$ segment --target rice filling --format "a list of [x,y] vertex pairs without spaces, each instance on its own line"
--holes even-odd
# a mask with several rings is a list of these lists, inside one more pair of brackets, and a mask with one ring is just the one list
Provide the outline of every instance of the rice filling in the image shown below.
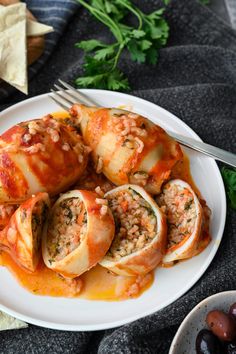
[[80,199],[81,198],[75,197],[77,198],[70,198],[63,200],[58,204],[54,210],[50,220],[49,219],[48,236],[48,243],[47,245],[50,258],[49,262],[51,263],[62,259],[75,250],[80,244],[84,238],[86,234],[87,228],[87,213],[84,204]]
[[197,213],[193,195],[188,189],[181,186],[175,184],[171,186],[164,189],[162,194],[157,197],[157,203],[162,209],[165,213],[167,217],[168,235],[168,243],[167,248],[171,248],[170,247],[180,243],[184,239],[192,234],[194,230]]
[[[48,205],[43,201],[38,201],[34,206],[32,213],[31,222],[33,241],[34,239],[34,247],[36,251],[38,251],[40,247],[41,243],[41,237],[44,224],[47,218],[48,209]],[[25,213],[27,212],[26,210]]]
[[142,249],[153,240],[156,234],[157,224],[155,213],[150,205],[141,195],[129,187],[128,190],[120,190],[113,194],[108,194],[107,197],[109,206],[111,209],[114,217],[116,230],[113,242],[106,256],[116,260],[118,260],[122,257],[127,256]]

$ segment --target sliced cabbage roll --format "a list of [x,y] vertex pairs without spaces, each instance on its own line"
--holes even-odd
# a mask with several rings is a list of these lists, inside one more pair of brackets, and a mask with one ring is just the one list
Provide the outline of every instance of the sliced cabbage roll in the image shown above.
[[202,230],[203,220],[203,211],[199,199],[189,184],[184,181],[179,179],[175,179],[170,181],[165,185],[161,194],[157,198],[157,202],[160,207],[162,207],[166,214],[168,227],[168,231],[167,236],[168,240],[167,251],[163,259],[163,264],[167,264],[179,260],[192,257],[196,252],[199,243]]
[[50,205],[50,201],[47,193],[38,193],[37,195],[33,196],[22,204],[15,212],[11,218],[9,223],[0,234],[0,249],[1,249],[9,253],[14,260],[23,268],[33,273],[36,269],[41,255],[41,238],[44,224],[46,221]]
[[102,171],[110,181],[117,185],[122,185],[128,183],[132,183],[137,184],[145,188],[149,192],[153,194],[159,193],[161,186],[169,177],[172,169],[177,161],[181,160],[183,155],[179,144],[175,141],[160,127],[142,116],[126,111],[118,109],[98,108],[93,107],[91,108],[77,104],[72,107],[71,114],[80,126],[83,138],[86,144],[90,146],[92,150],[92,157],[98,173]]
[[41,119],[21,123],[14,126],[1,135],[0,140],[0,203],[9,203],[16,204],[25,200],[35,193],[45,191],[51,195],[55,195],[73,185],[84,171],[87,163],[87,156],[90,149],[84,145],[80,135],[72,128],[57,121],[49,115]]
[[113,217],[105,199],[101,198],[94,192],[83,190],[73,190],[62,195],[56,202],[51,211],[48,222],[45,228],[42,245],[43,258],[46,266],[66,277],[71,278],[78,276],[97,264],[104,256],[110,247],[114,234],[114,222]]
[[165,252],[166,244],[166,222],[165,217],[155,202],[145,191],[142,187],[129,184],[114,189],[105,194],[114,217],[116,226],[115,237],[108,252],[100,264],[113,272],[118,274],[131,276],[145,274],[152,270],[160,263]]

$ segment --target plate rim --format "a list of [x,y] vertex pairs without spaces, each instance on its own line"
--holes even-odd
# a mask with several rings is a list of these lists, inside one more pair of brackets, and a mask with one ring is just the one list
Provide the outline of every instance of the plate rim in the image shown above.
[[[144,311],[140,314],[131,316],[127,319],[118,320],[110,322],[96,324],[82,325],[73,325],[63,324],[51,321],[50,322],[28,316],[11,309],[5,306],[0,303],[0,309],[12,316],[26,322],[43,327],[57,330],[74,331],[94,331],[115,328],[124,325],[153,314],[158,311],[163,309],[173,303],[191,289],[196,282],[201,279],[201,278],[213,260],[222,240],[226,221],[226,195],[223,180],[219,170],[219,168],[214,159],[208,157],[209,161],[217,174],[217,180],[219,180],[221,186],[220,191],[222,195],[222,211],[221,222],[218,233],[220,237],[219,243],[213,245],[212,251],[212,255],[204,265],[199,277],[199,273],[193,277],[191,281],[187,283],[187,286],[183,288],[173,297],[171,301],[166,301],[161,308],[153,307],[152,310]],[[98,92],[115,96],[126,97],[144,104],[148,104],[154,108],[156,107],[164,113],[169,115],[172,119],[176,120],[184,127],[188,130],[187,136],[190,132],[192,137],[201,142],[202,140],[195,131],[183,121],[175,115],[166,109],[152,102],[134,95],[115,91],[95,89],[79,89],[86,94]],[[31,97],[12,105],[0,112],[0,120],[5,113],[9,113],[12,109],[16,109],[27,104],[41,99],[50,97],[51,93],[46,93]]]

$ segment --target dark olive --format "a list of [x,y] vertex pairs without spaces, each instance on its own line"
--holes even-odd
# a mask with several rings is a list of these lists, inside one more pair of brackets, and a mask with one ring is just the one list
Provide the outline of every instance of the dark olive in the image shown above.
[[228,354],[236,354],[236,341],[228,343],[227,343],[225,347],[225,353]]
[[198,334],[196,340],[196,353],[199,354],[222,354],[220,341],[219,340],[212,332],[206,329],[202,329]]
[[236,318],[236,303],[232,304],[229,310],[229,314]]
[[236,321],[229,315],[219,310],[213,310],[215,311],[211,311],[207,314],[206,321],[208,326],[213,333],[220,339],[224,341],[233,341],[236,336]]

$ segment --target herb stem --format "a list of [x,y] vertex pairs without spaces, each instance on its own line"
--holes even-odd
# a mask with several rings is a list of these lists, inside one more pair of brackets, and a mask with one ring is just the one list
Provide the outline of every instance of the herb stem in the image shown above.
[[[90,54],[85,56],[84,67],[84,76],[78,78],[74,81],[78,87],[89,87],[126,91],[130,89],[128,80],[118,66],[122,53],[126,48],[130,54],[132,60],[138,63],[148,62],[154,65],[157,63],[159,49],[165,45],[169,34],[169,28],[167,22],[162,16],[164,9],[160,9],[148,14],[143,13],[138,7],[133,4],[132,0],[75,0],[84,7],[97,19],[107,27],[113,35],[116,40],[111,43],[106,43],[96,39],[83,40],[76,44],[77,47]],[[130,16],[135,17],[136,23],[135,27],[125,20]],[[166,5],[169,0],[163,0]]]
[[123,40],[123,37],[121,32],[117,24],[107,15],[101,11],[89,5],[86,1],[82,0],[75,0],[80,3],[86,8],[99,20],[107,26],[109,27],[116,39],[120,42],[124,41]]
[[111,70],[112,71],[116,68],[119,58],[123,49],[124,45],[125,44],[121,43],[118,50],[114,60],[114,62],[113,66]]
[[135,7],[132,7],[128,5],[125,1],[121,0],[116,0],[120,3],[125,7],[137,17],[139,22],[138,30],[142,30],[141,29],[143,25],[142,17],[139,12],[139,11],[136,10]]

